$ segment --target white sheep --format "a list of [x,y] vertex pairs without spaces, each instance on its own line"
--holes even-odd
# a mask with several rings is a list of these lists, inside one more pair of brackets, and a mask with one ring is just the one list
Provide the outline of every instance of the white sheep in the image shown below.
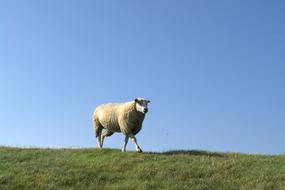
[[[148,104],[151,101],[141,98],[137,98],[133,101],[122,103],[110,103],[101,105],[96,108],[93,114],[93,125],[98,142],[98,147],[102,149],[105,136],[111,136],[115,132],[122,132],[125,136],[124,145],[122,149],[122,153],[126,151],[126,146],[130,137],[133,142],[137,152],[142,152],[142,151],[137,142],[135,135],[141,130],[143,121],[145,117],[145,115],[148,111]],[[103,133],[101,132],[105,129]]]

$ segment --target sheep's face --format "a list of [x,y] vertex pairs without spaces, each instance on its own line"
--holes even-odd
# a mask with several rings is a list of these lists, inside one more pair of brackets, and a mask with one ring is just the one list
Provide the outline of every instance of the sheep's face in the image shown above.
[[150,101],[145,99],[140,98],[136,98],[135,101],[136,110],[141,113],[146,114],[148,111],[148,103],[150,103]]

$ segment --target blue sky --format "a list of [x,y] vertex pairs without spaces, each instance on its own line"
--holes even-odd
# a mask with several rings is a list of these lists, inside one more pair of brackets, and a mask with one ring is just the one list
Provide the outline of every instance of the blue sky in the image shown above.
[[[12,1],[0,1],[0,145],[52,147],[95,147],[96,143],[92,128],[91,115],[97,104],[108,102],[130,101],[136,97],[144,97],[152,100],[149,113],[145,119],[143,129],[137,136],[139,143],[144,151],[163,151],[175,149],[200,149],[212,151],[221,151],[280,154],[285,153],[285,91],[284,87],[285,77],[285,23],[284,1],[232,1],[158,1],[76,1],[72,0],[50,1]],[[112,148],[121,148],[123,144],[123,135],[117,134],[106,139],[105,146]],[[128,149],[134,150],[134,146],[129,142]]]

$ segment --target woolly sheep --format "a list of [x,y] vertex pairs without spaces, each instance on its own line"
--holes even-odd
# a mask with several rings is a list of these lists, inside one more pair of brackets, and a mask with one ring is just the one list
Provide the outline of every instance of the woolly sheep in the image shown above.
[[135,146],[137,152],[142,152],[142,151],[137,142],[135,135],[141,130],[143,121],[148,110],[148,104],[151,101],[141,98],[136,98],[135,100],[123,103],[111,103],[100,105],[96,108],[93,114],[93,125],[96,136],[98,143],[98,147],[101,148],[103,147],[104,138],[107,136],[111,136],[114,132],[122,132],[125,136],[124,145],[122,149],[122,153],[126,151],[126,146],[130,137]]

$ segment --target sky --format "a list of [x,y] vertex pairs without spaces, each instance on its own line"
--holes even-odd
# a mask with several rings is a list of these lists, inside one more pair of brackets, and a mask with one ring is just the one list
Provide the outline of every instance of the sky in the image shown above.
[[[152,100],[141,131],[137,136],[138,143],[144,151],[164,151],[180,149],[267,154],[285,154],[285,87],[285,22],[284,1],[254,0],[220,0],[216,1],[204,0],[177,1],[171,0],[141,1],[137,0],[121,1],[111,0],[107,1],[43,0],[9,1],[0,1],[0,146],[38,147],[96,147],[96,141],[92,127],[92,114],[96,106],[102,103],[132,101],[138,96]],[[118,133],[105,139],[105,148],[122,148],[124,137]],[[130,140],[127,150],[135,150]]]

